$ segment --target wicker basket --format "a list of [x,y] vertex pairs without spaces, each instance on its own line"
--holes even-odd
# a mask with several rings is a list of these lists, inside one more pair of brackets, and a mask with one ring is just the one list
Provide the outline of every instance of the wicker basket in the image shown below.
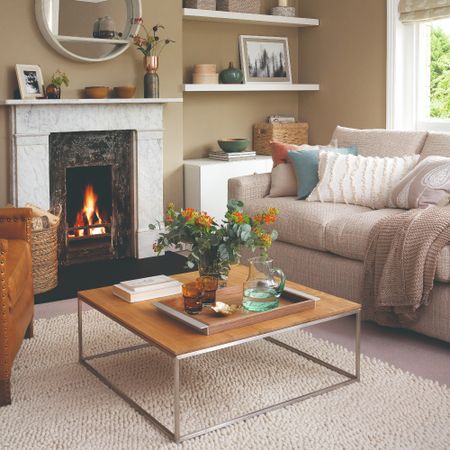
[[32,230],[32,250],[33,272],[33,279],[34,293],[37,294],[43,293],[55,288],[58,283],[58,232],[59,223],[50,226],[50,228],[38,231]]
[[217,0],[217,10],[222,11],[235,12],[248,13],[261,14],[261,0]]
[[274,141],[290,144],[300,145],[304,144],[308,144],[308,137],[309,123],[291,123],[287,124],[275,123],[259,123],[254,125],[253,147],[257,154],[264,155],[271,155],[271,142]]
[[216,8],[216,0],[184,0],[184,7],[187,8],[197,9],[210,10],[215,10]]

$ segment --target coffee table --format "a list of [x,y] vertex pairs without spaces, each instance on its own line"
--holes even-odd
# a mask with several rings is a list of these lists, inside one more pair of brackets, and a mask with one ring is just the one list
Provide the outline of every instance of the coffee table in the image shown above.
[[[290,282],[288,286],[305,291],[321,298],[315,308],[283,317],[209,336],[202,335],[158,311],[153,305],[156,300],[133,304],[122,301],[113,295],[111,287],[78,292],[78,303],[79,362],[144,417],[177,443],[193,438],[238,422],[330,391],[360,380],[360,336],[361,308],[359,304]],[[283,348],[346,377],[346,380],[329,386],[243,415],[219,424],[183,435],[180,424],[180,393],[181,385],[180,368],[183,361],[196,356],[255,341],[262,339]],[[174,387],[174,429],[170,430],[92,366],[90,361],[150,346],[157,348],[171,357],[173,361]],[[355,337],[355,373],[351,373],[330,364],[276,339],[277,335],[352,315],[356,316]],[[87,356],[83,352],[83,304],[87,304],[144,340],[145,344]],[[246,280],[248,269],[244,266],[236,266],[230,271],[228,286],[241,284]],[[183,283],[194,280],[198,276],[197,272],[173,276]]]

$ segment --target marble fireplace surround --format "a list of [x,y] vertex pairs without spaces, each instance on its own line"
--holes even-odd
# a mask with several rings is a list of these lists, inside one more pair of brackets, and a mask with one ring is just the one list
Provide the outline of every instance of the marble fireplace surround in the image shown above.
[[134,137],[132,194],[134,206],[133,221],[133,257],[140,258],[154,256],[152,246],[158,232],[149,230],[148,225],[163,218],[163,106],[168,103],[181,103],[182,99],[176,99],[84,100],[9,100],[2,103],[10,108],[11,153],[10,158],[10,201],[16,206],[22,206],[29,202],[45,209],[50,208],[49,143],[50,133],[129,130],[134,131]]

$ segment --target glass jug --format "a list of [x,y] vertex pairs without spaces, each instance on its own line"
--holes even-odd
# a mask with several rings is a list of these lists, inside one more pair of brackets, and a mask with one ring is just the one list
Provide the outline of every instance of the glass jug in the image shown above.
[[[259,312],[266,311],[276,308],[279,304],[279,298],[285,286],[286,277],[282,270],[277,268],[273,268],[273,260],[269,260],[259,257],[249,259],[249,273],[247,281],[244,284],[244,289],[243,306],[246,310]],[[279,284],[274,280],[274,275],[280,278]]]

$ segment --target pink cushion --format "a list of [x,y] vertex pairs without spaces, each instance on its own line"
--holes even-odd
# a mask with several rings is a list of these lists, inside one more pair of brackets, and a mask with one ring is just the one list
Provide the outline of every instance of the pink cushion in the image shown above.
[[272,141],[271,144],[272,152],[272,156],[273,162],[275,167],[280,164],[288,163],[288,152],[291,151],[301,150],[302,146],[295,145],[291,144],[285,144],[280,142]]

